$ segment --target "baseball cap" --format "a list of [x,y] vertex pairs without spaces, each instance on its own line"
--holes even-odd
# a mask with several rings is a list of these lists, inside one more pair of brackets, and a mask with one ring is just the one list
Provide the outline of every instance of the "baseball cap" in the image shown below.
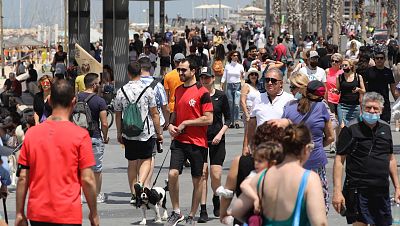
[[200,76],[204,75],[210,77],[212,77],[213,76],[209,68],[207,67],[203,67],[201,70]]
[[251,67],[247,72],[246,76],[247,74],[247,76],[253,73],[257,73],[259,77],[260,75],[260,71],[257,69],[253,67]]
[[319,97],[324,97],[326,91],[325,87],[323,83],[317,80],[312,80],[314,81],[310,81],[307,86],[307,92]]
[[318,57],[319,57],[319,55],[317,51],[310,51],[306,53],[307,59],[309,58]]
[[175,61],[180,61],[186,58],[185,57],[182,53],[177,53],[176,55],[175,53],[174,60]]

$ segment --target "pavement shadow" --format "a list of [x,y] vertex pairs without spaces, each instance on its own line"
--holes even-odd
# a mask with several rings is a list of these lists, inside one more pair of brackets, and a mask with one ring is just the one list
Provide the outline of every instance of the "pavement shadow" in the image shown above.
[[108,198],[104,203],[109,204],[129,204],[129,200],[113,200]]
[[127,192],[110,192],[112,193],[107,193],[107,196],[110,197],[114,196],[115,197],[129,197],[130,199],[131,195],[131,194]]

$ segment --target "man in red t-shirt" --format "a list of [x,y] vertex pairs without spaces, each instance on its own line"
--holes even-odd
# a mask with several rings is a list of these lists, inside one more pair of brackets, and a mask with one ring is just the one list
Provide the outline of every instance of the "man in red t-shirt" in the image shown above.
[[[27,131],[18,161],[18,172],[19,176],[16,194],[16,214],[15,225],[27,225],[27,218],[31,225],[82,225],[81,184],[90,211],[89,218],[91,225],[99,225],[96,202],[96,186],[92,168],[95,164],[94,156],[92,150],[92,143],[88,131],[81,128],[69,121],[70,116],[73,110],[76,100],[74,94],[74,88],[67,80],[59,80],[51,86],[51,95],[50,99],[53,110],[52,115],[43,123],[31,128]],[[29,194],[26,217],[24,211],[25,200],[29,189]]]
[[278,45],[275,47],[274,52],[274,56],[276,57],[276,61],[282,61],[282,58],[286,58],[287,56],[287,50],[286,46],[281,42],[283,42],[283,38],[282,37],[278,37],[277,42],[278,40]]
[[208,125],[211,125],[213,120],[213,107],[210,96],[206,88],[196,81],[195,74],[197,66],[196,62],[191,59],[186,59],[181,61],[177,69],[180,79],[184,84],[178,87],[175,92],[175,109],[171,116],[170,123],[168,129],[171,135],[174,139],[171,144],[171,153],[169,177],[169,190],[173,211],[166,222],[165,226],[174,226],[185,218],[180,211],[179,206],[179,186],[178,179],[183,167],[185,160],[189,158],[191,165],[191,171],[193,186],[193,196],[191,210],[185,222],[190,225],[193,224],[195,214],[199,205],[202,191],[202,179],[204,159],[207,157],[207,131]]

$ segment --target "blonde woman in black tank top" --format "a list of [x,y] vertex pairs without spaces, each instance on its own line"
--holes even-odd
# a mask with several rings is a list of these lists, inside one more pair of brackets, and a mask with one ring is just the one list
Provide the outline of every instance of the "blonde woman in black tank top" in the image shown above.
[[360,115],[360,105],[362,96],[365,92],[365,88],[362,76],[355,73],[355,69],[354,64],[351,60],[344,60],[342,63],[342,68],[344,73],[338,76],[336,80],[336,89],[332,89],[331,92],[337,93],[341,95],[339,100],[338,109],[338,115],[339,125],[342,127],[348,124],[348,122]]

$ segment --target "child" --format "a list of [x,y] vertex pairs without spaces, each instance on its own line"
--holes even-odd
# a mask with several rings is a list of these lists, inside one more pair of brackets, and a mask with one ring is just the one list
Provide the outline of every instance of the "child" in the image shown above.
[[[259,213],[260,209],[260,201],[257,192],[249,192],[254,190],[249,188],[253,185],[251,185],[251,178],[255,176],[259,173],[266,169],[283,161],[284,157],[282,146],[281,144],[277,142],[271,141],[259,144],[253,153],[254,162],[255,170],[251,172],[247,178],[241,183],[240,187],[243,192],[241,196],[233,202],[232,210],[237,210],[250,209],[253,205],[255,213]],[[228,214],[231,215],[231,214],[228,210]]]

